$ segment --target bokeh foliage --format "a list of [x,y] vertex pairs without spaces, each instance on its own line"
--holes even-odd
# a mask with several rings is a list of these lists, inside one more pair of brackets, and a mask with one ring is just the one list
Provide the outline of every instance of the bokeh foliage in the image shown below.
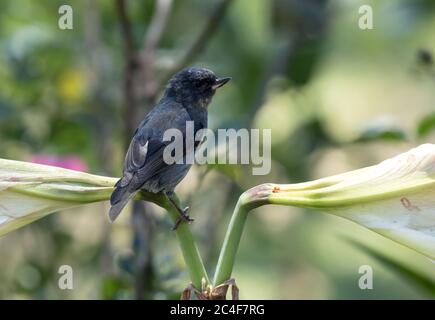
[[[419,60],[420,49],[435,52],[435,7],[433,1],[391,0],[382,1],[310,0],[233,0],[216,33],[194,63],[233,77],[233,82],[216,96],[210,109],[209,121],[211,128],[272,128],[272,172],[266,176],[252,176],[250,166],[225,166],[195,167],[179,187],[180,197],[190,204],[195,223],[193,227],[207,261],[214,265],[228,220],[239,194],[249,187],[264,182],[288,183],[308,180],[369,165],[408,149],[417,143],[434,141],[435,76],[434,65]],[[64,1],[0,1],[0,157],[28,161],[35,154],[79,156],[93,173],[119,176],[123,158],[122,85],[124,60],[123,45],[115,3],[111,1],[69,1],[74,10],[74,30],[58,29],[58,8]],[[241,289],[241,298],[327,299],[342,298],[429,298],[428,293],[384,262],[343,238],[375,247],[377,254],[387,254],[426,279],[435,279],[434,265],[424,257],[347,221],[298,209],[282,207],[263,207],[250,217],[241,245],[234,275]],[[71,210],[51,216],[0,239],[0,298],[125,299],[134,297],[138,244],[127,212],[112,226],[106,219],[107,205],[95,204],[79,210]],[[169,221],[162,211],[157,210],[152,225],[154,232],[150,246],[153,258],[145,298],[176,298],[188,279]],[[198,33],[217,1],[184,0],[174,1],[169,21],[156,55],[156,74],[163,74],[183,53]],[[127,1],[135,42],[140,45],[155,10],[154,0]],[[374,8],[374,30],[361,31],[358,27],[358,7],[368,2]],[[367,264],[374,268],[374,291],[358,289],[358,266]],[[74,268],[74,290],[58,290],[58,268],[65,263]]]

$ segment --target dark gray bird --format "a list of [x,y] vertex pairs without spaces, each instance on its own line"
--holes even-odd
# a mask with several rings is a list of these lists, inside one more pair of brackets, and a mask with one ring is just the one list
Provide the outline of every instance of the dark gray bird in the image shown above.
[[[214,73],[208,69],[194,67],[183,70],[176,74],[169,80],[162,98],[157,104],[146,116],[135,131],[125,158],[122,178],[116,184],[110,200],[111,206],[109,213],[110,220],[114,221],[131,198],[141,189],[154,193],[164,193],[168,199],[175,207],[179,213],[180,217],[174,227],[175,229],[182,220],[193,221],[187,214],[188,208],[181,209],[174,199],[174,188],[185,176],[189,170],[191,165],[186,163],[185,159],[190,153],[195,151],[199,144],[195,142],[192,150],[186,149],[186,121],[193,121],[194,135],[199,130],[207,127],[207,108],[217,88],[221,87],[232,78],[217,78]],[[182,133],[183,139],[183,162],[169,164],[163,158],[164,150],[172,141],[163,141],[163,135],[167,129],[177,129]]]

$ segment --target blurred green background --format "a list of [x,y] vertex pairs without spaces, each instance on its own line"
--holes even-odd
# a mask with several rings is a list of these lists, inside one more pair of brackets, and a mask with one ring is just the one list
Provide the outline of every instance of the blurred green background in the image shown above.
[[[435,134],[435,71],[431,56],[435,48],[435,1],[405,0],[359,1],[233,0],[226,3],[215,31],[209,34],[188,65],[207,66],[221,76],[233,76],[233,81],[216,95],[209,110],[210,128],[272,128],[272,172],[266,176],[251,176],[251,166],[195,166],[177,189],[182,200],[191,206],[191,215],[196,219],[192,227],[208,268],[214,266],[232,210],[240,194],[248,188],[263,182],[292,183],[314,179],[374,164],[423,142],[432,142]],[[159,1],[53,1],[0,1],[0,158],[47,163],[104,175],[119,176],[132,122],[137,125],[156,98],[146,90],[148,81],[137,64],[128,69],[129,50],[140,53]],[[107,220],[108,203],[101,203],[54,214],[0,239],[0,299],[176,299],[189,280],[170,222],[161,209],[148,205],[133,216],[126,210],[113,225]],[[423,256],[348,221],[316,212],[294,208],[267,206],[256,210],[250,215],[233,272],[243,299],[425,299],[434,297],[435,265]],[[153,56],[153,79],[159,82],[189,50],[222,1],[174,0],[170,9],[167,22]],[[374,290],[361,290],[358,286],[360,265],[371,265],[374,271]],[[358,27],[359,9],[363,3],[373,7],[374,30],[362,30]],[[74,271],[74,290],[60,290],[58,286],[60,265],[70,265]],[[73,30],[60,30],[58,9],[64,3],[73,7]],[[130,45],[122,31],[120,8],[123,4],[132,33]],[[130,88],[126,77],[128,71],[134,75]],[[129,95],[134,98],[134,109],[129,103]],[[368,246],[364,250],[354,242]]]

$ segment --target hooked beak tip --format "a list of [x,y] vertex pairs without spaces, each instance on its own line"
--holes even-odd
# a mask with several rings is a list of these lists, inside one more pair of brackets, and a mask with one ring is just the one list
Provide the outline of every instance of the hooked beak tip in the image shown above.
[[231,80],[233,78],[229,77],[225,77],[223,78],[218,78],[213,86],[213,88],[214,90],[221,87]]

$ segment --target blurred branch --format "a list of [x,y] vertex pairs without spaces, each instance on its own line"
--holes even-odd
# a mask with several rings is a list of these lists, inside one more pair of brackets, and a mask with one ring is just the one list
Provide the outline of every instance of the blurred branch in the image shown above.
[[149,102],[153,101],[158,92],[155,74],[155,52],[166,27],[172,4],[172,0],[157,0],[157,7],[147,32],[145,36],[144,45],[141,56],[141,67],[144,78],[144,95]]
[[[122,38],[124,45],[124,58],[125,62],[124,71],[123,91],[124,99],[123,117],[124,125],[124,144],[126,150],[137,125],[138,112],[137,110],[138,104],[138,98],[135,89],[135,82],[140,65],[137,53],[135,47],[131,24],[128,17],[126,4],[126,0],[116,0],[117,10],[122,34]],[[131,223],[133,227],[133,249],[135,253],[135,276],[134,280],[135,296],[136,299],[144,299],[145,290],[152,288],[152,256],[149,244],[153,236],[152,227],[152,214],[149,210],[145,210],[145,204],[134,204],[131,216]]]
[[125,69],[124,72],[124,92],[125,106],[123,115],[124,127],[126,133],[124,142],[126,147],[128,146],[132,135],[136,126],[136,99],[134,91],[134,75],[137,64],[134,49],[134,42],[130,22],[128,18],[125,0],[116,0],[117,10],[122,34],[122,38],[124,46]]
[[131,27],[127,14],[126,5],[126,1],[124,0],[116,0],[117,10],[118,15],[120,23],[122,35],[123,35],[124,47],[127,56],[131,55],[134,49],[134,43],[132,34]]
[[172,4],[172,0],[157,0],[157,6],[156,11],[153,17],[145,37],[144,46],[144,51],[150,51],[155,50],[160,41],[167,24],[167,22]]
[[[134,283],[135,297],[138,299],[145,297],[145,294],[151,292],[154,287],[154,270],[152,260],[153,255],[152,252],[153,228],[154,228],[153,221],[152,212],[146,208],[144,208],[145,202],[141,201],[134,201],[133,204],[132,216],[133,238],[133,247],[136,255],[135,260],[135,279]],[[149,295],[147,298],[151,298]]]
[[188,65],[201,53],[212,38],[217,29],[224,17],[228,7],[232,0],[221,0],[217,5],[210,16],[207,22],[201,31],[198,36],[179,61],[174,64],[167,73],[162,79],[159,86],[159,90],[163,87],[173,74],[179,70],[184,68]]

